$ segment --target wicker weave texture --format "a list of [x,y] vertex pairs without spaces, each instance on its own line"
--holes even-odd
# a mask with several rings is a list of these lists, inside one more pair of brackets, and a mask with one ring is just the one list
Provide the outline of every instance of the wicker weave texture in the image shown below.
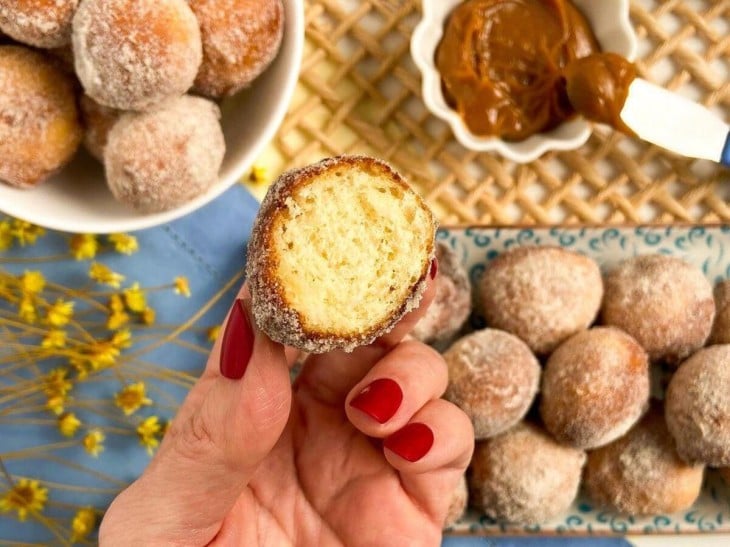
[[[390,161],[419,188],[444,225],[488,224],[557,224],[714,222],[730,220],[730,172],[709,162],[688,160],[598,126],[587,144],[578,150],[547,154],[530,164],[518,165],[493,154],[469,152],[455,141],[449,127],[428,112],[421,99],[419,73],[410,59],[409,43],[412,31],[419,19],[421,0],[310,0],[306,3],[307,23],[306,49],[298,91],[288,116],[272,145],[280,167],[300,166],[326,156],[347,153],[369,153]],[[631,0],[631,17],[640,41],[638,65],[641,76],[694,98],[730,120],[730,0]]]

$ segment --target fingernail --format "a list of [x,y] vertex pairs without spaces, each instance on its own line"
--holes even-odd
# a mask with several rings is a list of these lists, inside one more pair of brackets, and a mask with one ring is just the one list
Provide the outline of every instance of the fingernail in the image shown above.
[[223,336],[220,360],[220,371],[223,376],[230,379],[239,379],[243,377],[252,354],[255,336],[249,320],[247,312],[241,299],[237,299],[232,308]]
[[382,378],[374,381],[362,390],[355,398],[350,401],[351,406],[363,412],[378,422],[382,424],[392,418],[398,409],[403,399],[403,393],[398,383],[391,379],[387,378]]
[[438,262],[437,258],[433,258],[430,268],[429,273],[429,275],[432,280],[436,278],[438,271]]
[[412,423],[405,426],[385,439],[383,445],[388,449],[410,462],[416,462],[425,456],[432,447],[434,440],[434,436],[432,430],[426,425],[422,423]]

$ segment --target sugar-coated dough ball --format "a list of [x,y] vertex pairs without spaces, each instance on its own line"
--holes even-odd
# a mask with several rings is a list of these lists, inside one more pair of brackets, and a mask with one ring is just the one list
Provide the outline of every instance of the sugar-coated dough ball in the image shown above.
[[202,60],[202,46],[199,25],[186,0],[83,0],[73,20],[73,42],[76,71],[88,95],[103,105],[122,110],[147,110],[169,98],[182,96],[192,85]]
[[269,188],[256,217],[248,247],[246,272],[252,299],[252,314],[258,327],[274,341],[312,353],[323,353],[339,349],[347,352],[368,344],[392,330],[404,315],[417,307],[427,286],[434,256],[435,221],[432,212],[419,194],[387,163],[370,157],[345,155],[326,159],[315,164],[284,172]]
[[495,520],[525,524],[537,524],[545,522],[567,510],[576,497],[586,456],[583,451],[559,444],[538,427],[532,424],[522,423],[502,435],[477,443],[468,475],[470,503]]
[[72,20],[80,0],[0,0],[0,30],[17,41],[30,45],[42,48],[56,48],[70,43],[71,37]]
[[203,46],[203,60],[195,82],[195,90],[210,97],[219,98],[232,95],[246,87],[267,68],[276,56],[282,40],[284,24],[284,8],[281,0],[190,0],[190,6],[200,22]]
[[650,393],[649,363],[645,351],[627,334],[612,327],[597,327],[575,335],[559,346],[550,357],[543,372],[540,413],[547,430],[560,442],[579,448],[588,449],[604,445],[622,436],[638,421],[647,407]]
[[203,98],[184,96],[169,101],[150,112],[124,114],[109,132],[104,157],[108,185],[116,198],[140,211],[147,212],[165,211],[185,203],[207,191],[217,180],[225,151],[225,143],[219,121],[220,113],[218,106]]
[[449,382],[445,398],[460,407],[472,420],[476,440],[492,437],[510,428],[525,416],[538,390],[541,369],[537,360],[525,343],[515,336],[495,329],[484,329],[470,334],[456,341],[443,355],[449,369]]
[[467,320],[471,310],[471,285],[465,268],[455,250],[445,243],[438,241],[436,247],[436,257],[438,261],[438,274],[434,282],[436,287],[434,299],[423,316],[410,333],[417,339],[425,343],[441,344],[450,342]]
[[100,104],[87,95],[83,95],[79,102],[85,129],[84,144],[89,153],[98,160],[103,162],[104,152],[108,138],[108,134],[123,112]]
[[77,150],[83,135],[77,108],[73,80],[43,55],[24,46],[0,46],[0,181],[19,187],[32,187],[43,181],[65,166]]
[[616,326],[631,335],[644,347],[652,361],[664,360],[672,364],[676,364],[703,346],[711,331],[715,310],[711,285],[699,269],[678,258],[664,255],[644,255],[625,260],[607,274],[605,280],[605,295],[602,308],[602,319],[605,324]]
[[464,515],[468,504],[468,487],[466,477],[467,476],[463,475],[452,495],[444,525],[445,528],[452,526]]
[[672,438],[668,431],[660,404],[655,404],[647,414],[623,437],[607,445],[589,453],[584,476],[584,485],[593,501],[618,512],[633,515],[669,514],[688,509],[698,497],[702,487],[704,467],[700,465],[689,465],[679,458]]
[[665,403],[665,414],[668,427],[676,443],[678,453],[686,461],[692,463],[697,462],[716,467],[730,466],[730,345],[717,345],[702,349],[682,363],[672,378],[667,389]]
[[524,340],[535,353],[545,355],[570,336],[589,327],[595,318],[600,306],[603,289],[599,266],[589,258],[561,248],[551,247],[521,247],[503,253],[488,266],[479,285],[481,310],[489,326],[512,333]]
[[708,342],[711,344],[726,344],[730,343],[730,280],[724,280],[716,285],[713,292],[715,303],[716,313],[712,330]]

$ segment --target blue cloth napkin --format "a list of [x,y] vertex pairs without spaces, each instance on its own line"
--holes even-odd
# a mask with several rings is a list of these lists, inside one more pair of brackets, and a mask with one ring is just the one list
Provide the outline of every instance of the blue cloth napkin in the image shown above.
[[[160,323],[178,323],[187,318],[243,268],[245,260],[245,246],[259,204],[242,186],[236,185],[218,199],[195,213],[168,225],[136,233],[141,250],[131,257],[112,256],[103,258],[107,265],[145,286],[168,282],[181,274],[189,278],[192,291],[189,301],[172,294],[155,296],[155,305]],[[68,459],[83,459],[84,463],[126,482],[133,480],[149,462],[149,457],[142,449],[132,450],[126,445],[110,439],[102,456],[94,461],[79,448],[63,449],[61,454]],[[625,541],[618,539],[518,538],[481,538],[447,537],[443,543],[444,547],[530,547],[534,546],[615,547],[627,545]],[[0,453],[58,441],[58,435],[54,428],[9,426],[0,424]],[[168,345],[144,357],[157,366],[197,373],[203,365],[203,357],[176,346]],[[0,540],[47,543],[54,540],[48,531],[31,521],[21,523],[0,514]],[[87,282],[83,267],[70,260],[37,265],[47,277],[59,283],[74,287]],[[67,242],[60,234],[49,234],[33,247],[12,250],[4,256],[15,257],[54,255],[65,250]],[[37,461],[12,460],[8,463],[11,473],[34,476],[42,480],[58,480],[59,468],[47,465],[39,468]],[[226,312],[237,286],[234,286],[201,320],[198,324],[217,325]],[[93,478],[64,469],[63,480],[86,486],[99,486]],[[91,387],[87,396],[110,397],[119,385],[108,386],[103,382]],[[109,493],[84,498],[85,502],[91,500],[103,507],[112,499]],[[58,494],[66,503],[80,503],[78,494],[70,493]],[[184,395],[184,391],[172,389],[171,394],[179,401]],[[15,265],[8,268],[19,273],[28,266]]]

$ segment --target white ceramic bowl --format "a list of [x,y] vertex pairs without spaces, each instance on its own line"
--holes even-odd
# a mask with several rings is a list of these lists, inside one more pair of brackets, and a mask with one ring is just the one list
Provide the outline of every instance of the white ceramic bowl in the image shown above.
[[161,213],[145,214],[137,212],[115,200],[106,185],[102,166],[83,151],[61,173],[34,189],[20,190],[0,183],[0,211],[45,227],[68,232],[87,233],[107,233],[133,231],[166,223],[194,211],[217,197],[242,177],[274,136],[286,113],[298,79],[302,57],[304,37],[304,15],[303,0],[284,0],[285,26],[281,48],[275,60],[250,88],[225,101],[222,105],[222,122],[227,149],[219,179],[205,194],[175,209]]
[[[532,161],[549,150],[568,150],[578,148],[586,142],[591,132],[591,124],[580,117],[564,123],[550,132],[532,136],[520,142],[509,142],[497,138],[474,135],[466,126],[459,115],[447,105],[442,93],[440,75],[435,64],[435,52],[443,34],[444,25],[449,13],[464,0],[423,0],[423,15],[412,36],[411,45],[412,56],[422,75],[422,92],[424,101],[429,110],[438,117],[449,123],[458,141],[467,148],[476,151],[489,151],[496,152],[509,159],[521,163]],[[637,51],[637,38],[629,19],[629,0],[573,0],[573,2],[588,19],[603,51],[615,52],[633,61]]]

